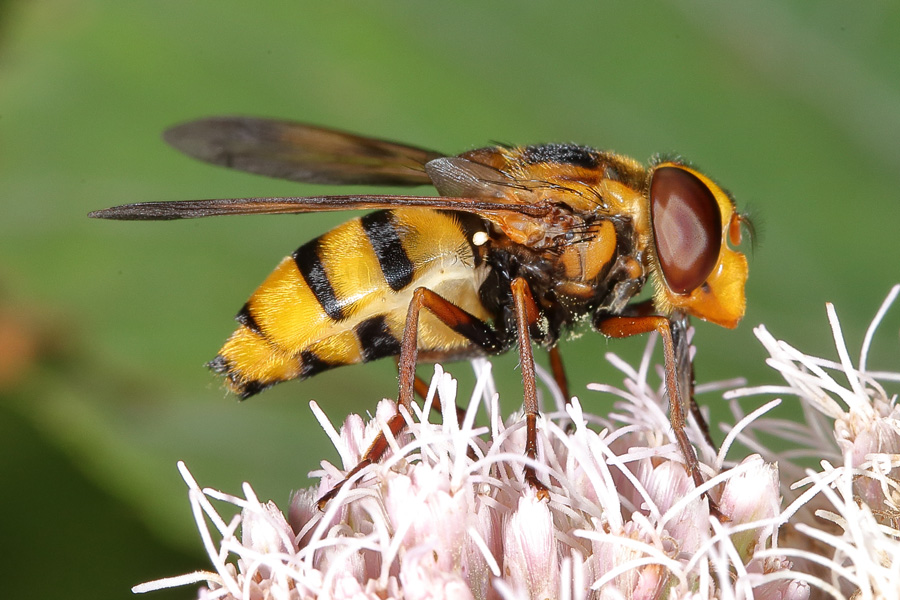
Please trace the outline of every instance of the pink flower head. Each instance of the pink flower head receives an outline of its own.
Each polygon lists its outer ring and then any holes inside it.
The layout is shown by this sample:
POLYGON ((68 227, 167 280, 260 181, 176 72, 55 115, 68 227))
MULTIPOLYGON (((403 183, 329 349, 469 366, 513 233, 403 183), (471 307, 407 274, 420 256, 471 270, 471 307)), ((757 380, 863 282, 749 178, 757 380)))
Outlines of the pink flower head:
MULTIPOLYGON (((897 406, 876 381, 887 377, 850 364, 841 340, 838 363, 806 356, 758 329, 757 334, 773 355, 771 362, 789 381, 777 390, 797 395, 811 417, 804 425, 765 418, 774 401, 744 416, 735 404, 736 418, 719 453, 707 445, 695 424, 688 428, 706 483, 699 490, 687 474, 671 433, 662 384, 651 385, 652 343, 637 369, 611 356, 626 377, 622 387, 592 386, 619 398, 610 416, 586 414, 577 398, 557 412, 545 412, 538 420, 538 460, 530 463, 549 490, 549 500, 540 500, 524 480, 524 425, 520 414, 501 420, 487 361, 475 363, 480 377, 461 422, 450 408, 440 424, 429 422, 427 407, 407 416, 407 430, 390 440, 389 454, 360 472, 321 512, 315 502, 353 467, 396 410, 394 402, 383 401, 369 422, 351 414, 337 433, 316 405, 312 409, 341 454, 343 469, 323 462, 318 486, 295 493, 286 520, 273 502, 261 503, 246 483, 241 497, 199 487, 182 464, 192 508, 213 569, 139 586, 137 592, 192 583, 205 583, 199 598, 248 599, 545 599, 634 599, 711 598, 807 600, 813 591, 839 598, 897 598, 900 574, 900 535, 897 531, 897 406), (823 459, 818 471, 805 471, 788 456, 770 450, 756 433, 762 429, 806 444, 823 459), (224 519, 209 500, 235 504, 238 514, 224 519), (837 386, 824 370, 838 368, 846 375, 848 387, 837 386), (485 406, 490 426, 475 426, 476 411, 485 406), (706 494, 716 502, 722 519, 711 516, 706 494)), ((429 397, 439 396, 443 407, 457 403, 456 382, 437 367, 429 397)), ((548 391, 558 396, 551 379, 541 372, 548 391)), ((733 397, 761 390, 738 390, 733 397)))

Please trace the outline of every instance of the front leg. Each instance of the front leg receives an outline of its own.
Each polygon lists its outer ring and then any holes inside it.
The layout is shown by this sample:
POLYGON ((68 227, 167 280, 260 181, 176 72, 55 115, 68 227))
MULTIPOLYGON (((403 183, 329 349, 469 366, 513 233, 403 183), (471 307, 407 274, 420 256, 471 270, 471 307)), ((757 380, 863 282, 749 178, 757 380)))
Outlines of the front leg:
MULTIPOLYGON (((688 404, 690 411, 702 433, 707 444, 714 449, 718 448, 712 438, 709 426, 696 401, 694 393, 694 384, 695 378, 693 361, 690 356, 690 346, 687 339, 689 324, 687 316, 682 313, 677 313, 672 318, 668 319, 674 346, 675 367, 680 376, 680 386, 679 390, 682 400, 688 404)), ((655 308, 652 298, 627 305, 622 316, 635 317, 641 317, 656 316, 655 308)), ((599 330, 600 325, 596 325, 599 330)))
MULTIPOLYGON (((696 486, 700 487, 705 483, 701 473, 697 455, 685 432, 685 407, 679 387, 675 346, 672 334, 670 319, 662 316, 611 316, 598 321, 595 325, 600 332, 610 337, 623 338, 650 332, 655 330, 660 334, 663 344, 665 375, 665 384, 670 406, 669 415, 675 438, 685 462, 686 471, 692 478, 696 486)), ((711 498, 707 495, 712 513, 718 514, 718 510, 711 498)))

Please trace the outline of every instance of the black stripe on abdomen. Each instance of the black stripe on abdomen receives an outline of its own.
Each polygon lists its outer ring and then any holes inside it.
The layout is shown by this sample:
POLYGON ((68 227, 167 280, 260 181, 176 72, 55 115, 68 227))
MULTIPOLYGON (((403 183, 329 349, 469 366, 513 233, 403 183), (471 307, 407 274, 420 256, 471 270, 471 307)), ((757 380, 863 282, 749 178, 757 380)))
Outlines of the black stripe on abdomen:
POLYGON ((355 333, 359 342, 364 362, 368 362, 380 358, 399 355, 401 347, 400 341, 389 331, 384 315, 379 315, 361 322, 354 329, 355 333))
POLYGON ((320 246, 320 239, 315 239, 300 247, 292 256, 302 276, 327 315, 335 321, 342 321, 345 316, 326 273, 319 254, 320 246))
POLYGON ((251 311, 249 302, 246 302, 236 316, 235 320, 245 326, 253 332, 264 338, 266 337, 252 313, 251 311))
POLYGON ((390 211, 378 211, 361 217, 361 224, 373 248, 386 281, 393 291, 398 291, 411 283, 414 272, 414 267, 403 246, 390 211))
POLYGON ((334 364, 327 361, 322 358, 317 354, 308 350, 303 350, 300 354, 301 365, 300 378, 305 379, 313 376, 324 371, 341 365, 341 363, 334 364))

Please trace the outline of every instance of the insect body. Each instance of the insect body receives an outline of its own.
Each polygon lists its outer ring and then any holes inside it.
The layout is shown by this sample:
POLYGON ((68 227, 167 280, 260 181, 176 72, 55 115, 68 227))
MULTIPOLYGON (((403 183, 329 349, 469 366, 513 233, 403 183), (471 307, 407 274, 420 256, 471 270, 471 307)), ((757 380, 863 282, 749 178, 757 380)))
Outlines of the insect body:
MULTIPOLYGON (((566 387, 556 344, 564 330, 586 320, 606 335, 621 337, 657 330, 663 337, 673 427, 688 467, 699 484, 698 461, 683 431, 684 417, 678 381, 687 350, 678 333, 688 315, 733 328, 744 314, 745 255, 730 247, 740 242, 741 217, 729 196, 709 178, 678 160, 657 160, 647 167, 627 157, 569 144, 484 148, 453 156, 292 122, 242 118, 214 118, 184 124, 167 131, 166 140, 192 156, 236 169, 305 182, 346 184, 433 185, 441 196, 373 195, 230 199, 132 204, 95 212, 90 216, 114 219, 164 220, 216 215, 292 213, 359 208, 380 209, 347 222, 305 244, 281 262, 238 313, 239 326, 211 363, 237 395, 245 398, 281 381, 308 377, 329 368, 391 356, 400 356, 400 404, 412 404, 416 361, 457 359, 502 352, 518 345, 522 367, 528 437, 526 453, 534 458, 537 408, 531 341, 549 348, 557 380, 566 387), (651 302, 631 303, 649 278, 655 291, 651 302)), ((541 492, 547 491, 529 468, 525 477, 541 492)), ((384 448, 371 447, 363 463, 379 458, 384 448)))

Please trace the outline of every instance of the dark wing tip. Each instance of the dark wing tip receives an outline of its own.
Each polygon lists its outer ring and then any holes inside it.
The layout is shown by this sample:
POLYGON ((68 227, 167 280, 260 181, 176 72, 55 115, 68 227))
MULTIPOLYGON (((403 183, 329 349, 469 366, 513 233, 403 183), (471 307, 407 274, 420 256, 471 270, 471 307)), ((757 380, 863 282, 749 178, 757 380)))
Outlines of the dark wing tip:
POLYGON ((174 203, 168 202, 150 202, 124 205, 90 212, 87 217, 96 219, 117 220, 172 220, 190 217, 186 214, 182 214, 177 210, 172 208, 174 203))
POLYGON ((163 138, 166 143, 187 155, 209 163, 230 167, 233 152, 244 144, 253 142, 254 138, 253 132, 247 130, 252 124, 246 119, 234 117, 212 117, 187 122, 171 127, 163 132, 163 138))

